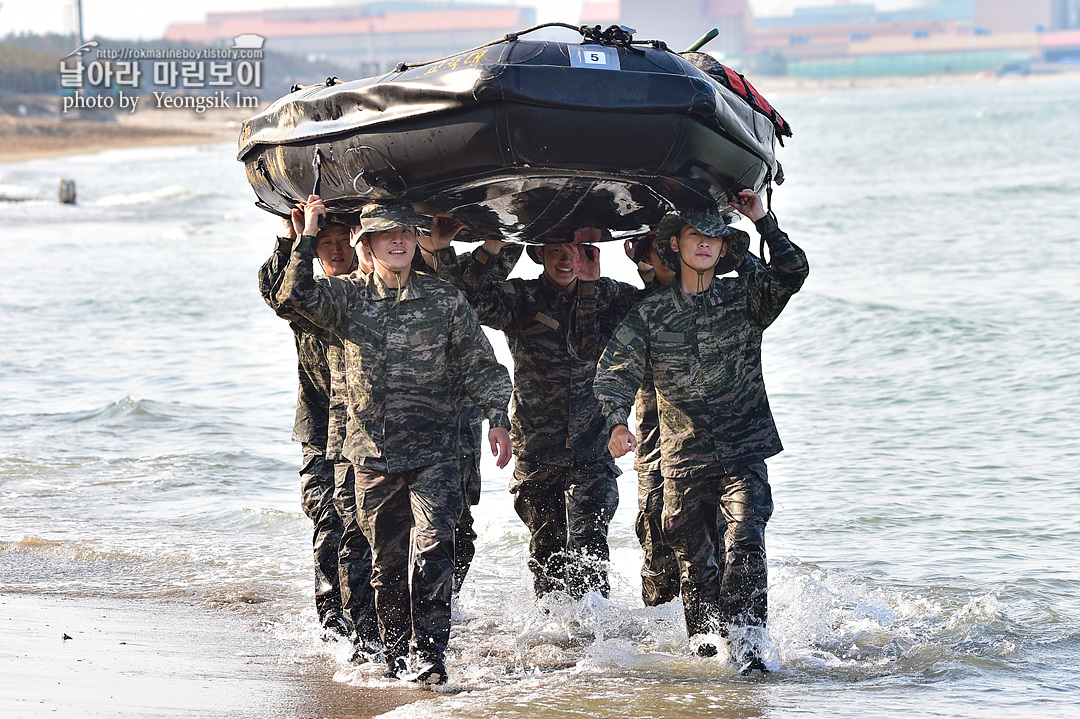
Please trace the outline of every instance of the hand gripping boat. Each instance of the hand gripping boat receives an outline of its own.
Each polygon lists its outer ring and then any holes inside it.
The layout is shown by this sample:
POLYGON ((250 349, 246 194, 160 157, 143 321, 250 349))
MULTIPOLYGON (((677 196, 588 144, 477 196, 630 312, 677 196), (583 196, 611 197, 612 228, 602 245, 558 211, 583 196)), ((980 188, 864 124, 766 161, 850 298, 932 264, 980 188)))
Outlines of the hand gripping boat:
POLYGON ((330 78, 325 84, 296 89, 244 123, 239 140, 239 156, 262 209, 283 215, 314 191, 322 196, 331 216, 345 221, 371 200, 390 198, 406 199, 424 214, 449 213, 467 225, 474 240, 486 237, 538 242, 563 239, 580 226, 600 226, 622 235, 643 232, 670 209, 721 208, 741 189, 763 190, 784 179, 773 150, 776 136, 792 134, 786 123, 742 77, 702 53, 675 54, 660 41, 634 41, 626 29, 614 26, 602 34, 598 28, 574 28, 585 36, 582 44, 524 40, 513 34, 483 47, 431 63, 401 66, 385 76, 345 82, 330 78))

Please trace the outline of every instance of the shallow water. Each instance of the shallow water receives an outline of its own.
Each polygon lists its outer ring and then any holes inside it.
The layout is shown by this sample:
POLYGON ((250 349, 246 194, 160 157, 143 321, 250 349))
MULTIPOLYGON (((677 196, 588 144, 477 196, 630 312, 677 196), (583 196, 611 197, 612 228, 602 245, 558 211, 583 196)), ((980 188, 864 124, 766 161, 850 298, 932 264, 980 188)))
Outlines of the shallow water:
MULTIPOLYGON (((1080 424, 1080 125, 1080 83, 1042 81, 770 97, 797 132, 780 155, 789 179, 773 196, 780 223, 809 254, 812 276, 765 338, 765 374, 786 451, 769 462, 777 510, 769 525, 770 623, 762 642, 773 671, 767 678, 741 678, 723 655, 710 661, 689 655, 679 603, 646 610, 639 600, 639 550, 632 530, 636 479, 626 463, 621 506, 611 529, 613 598, 534 602, 524 561, 528 537, 513 512, 503 472, 485 459, 477 560, 456 609, 447 696, 390 712, 399 717, 633 716, 637 717, 910 716, 1080 716, 1078 579, 1080 424)), ((254 273, 271 250, 277 222, 258 210, 230 145, 128 150, 0 166, 0 194, 31 199, 0 205, 0 507, 0 588, 6 592, 161 600, 178 597, 238 611, 280 645, 281 662, 336 662, 339 681, 383 687, 377 667, 348 665, 342 648, 319 643, 310 595, 309 524, 299 510, 299 448, 290 442, 296 360, 288 327, 262 305, 254 273), (76 178, 81 202, 63 207, 52 201, 60 177, 76 178)), ((603 250, 606 272, 633 281, 629 265, 614 244, 603 250)), ((518 274, 538 273, 526 259, 518 274)))

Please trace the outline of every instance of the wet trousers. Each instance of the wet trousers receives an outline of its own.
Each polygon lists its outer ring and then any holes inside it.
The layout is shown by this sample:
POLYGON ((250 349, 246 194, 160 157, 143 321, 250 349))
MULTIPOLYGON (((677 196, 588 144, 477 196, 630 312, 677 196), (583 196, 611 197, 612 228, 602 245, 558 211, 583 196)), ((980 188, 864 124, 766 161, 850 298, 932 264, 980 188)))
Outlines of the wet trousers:
POLYGON ((611 462, 597 461, 569 467, 535 463, 517 458, 511 486, 515 510, 530 531, 530 568, 534 576, 534 589, 538 597, 556 590, 567 591, 573 598, 581 598, 590 591, 596 590, 606 597, 610 591, 606 562, 610 559, 607 538, 608 527, 618 505, 617 470, 611 462))
MULTIPOLYGON (((644 551, 644 559, 641 571, 643 603, 647 606, 658 606, 672 600, 680 594, 680 569, 674 550, 664 532, 662 523, 663 499, 663 478, 659 471, 639 471, 638 490, 638 512, 635 523, 635 532, 644 551)), ((714 542, 721 577, 726 563, 726 553, 723 540, 714 542)), ((717 512, 718 529, 715 536, 722 538, 727 530, 723 512, 717 512)))
POLYGON ((458 462, 452 460, 393 474, 354 467, 357 514, 360 526, 372 549, 372 582, 375 592, 375 606, 388 665, 408 655, 411 648, 422 661, 442 661, 450 634, 451 606, 455 529, 463 508, 458 462))
POLYGON ((301 471, 301 502, 304 513, 313 523, 312 539, 315 577, 315 603, 320 623, 324 626, 342 614, 342 601, 339 580, 339 547, 343 530, 342 522, 334 505, 334 466, 324 458, 324 448, 305 442, 302 446, 303 464, 301 471))
POLYGON ((367 653, 375 653, 381 645, 375 609, 375 593, 371 585, 372 567, 372 555, 371 548, 358 522, 355 491, 355 477, 352 463, 346 460, 340 460, 334 465, 335 478, 334 502, 342 522, 343 528, 339 550, 339 566, 342 602, 342 608, 354 627, 357 647, 367 653))
POLYGON ((697 478, 664 478, 663 529, 677 557, 681 572, 681 588, 689 636, 706 633, 724 633, 730 625, 765 625, 767 617, 767 568, 764 541, 765 527, 774 510, 765 463, 756 463, 730 473, 697 478), (724 551, 718 553, 718 543, 723 543, 724 551))
POLYGON ((461 515, 455 529, 455 553, 453 579, 453 592, 458 594, 468 572, 475 554, 475 542, 477 535, 474 529, 474 519, 470 508, 479 503, 481 489, 480 466, 480 457, 478 453, 465 453, 459 458, 463 499, 461 515))
POLYGON ((663 478, 659 471, 645 471, 638 472, 638 511, 635 522, 635 532, 645 555, 641 569, 642 597, 645 606, 657 606, 670 601, 679 596, 680 576, 678 561, 674 552, 664 533, 662 525, 663 495, 663 478))

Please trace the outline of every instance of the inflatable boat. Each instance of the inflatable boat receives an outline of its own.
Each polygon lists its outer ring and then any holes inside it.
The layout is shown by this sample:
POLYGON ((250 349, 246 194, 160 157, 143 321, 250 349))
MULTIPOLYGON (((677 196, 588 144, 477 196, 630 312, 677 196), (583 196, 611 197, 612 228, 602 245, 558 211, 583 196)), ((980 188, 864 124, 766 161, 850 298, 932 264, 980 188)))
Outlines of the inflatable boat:
POLYGON ((784 178, 774 150, 777 137, 792 133, 778 113, 740 76, 703 53, 672 53, 661 41, 636 41, 623 27, 581 29, 582 43, 529 40, 513 34, 480 48, 434 62, 400 66, 385 76, 297 88, 243 123, 238 156, 263 209, 282 215, 315 190, 324 198, 331 217, 346 221, 366 203, 383 198, 405 199, 424 214, 449 213, 466 224, 473 239, 491 236, 534 242, 560 240, 582 226, 602 226, 621 236, 642 232, 672 208, 727 207, 734 194, 747 187, 759 192, 784 178))

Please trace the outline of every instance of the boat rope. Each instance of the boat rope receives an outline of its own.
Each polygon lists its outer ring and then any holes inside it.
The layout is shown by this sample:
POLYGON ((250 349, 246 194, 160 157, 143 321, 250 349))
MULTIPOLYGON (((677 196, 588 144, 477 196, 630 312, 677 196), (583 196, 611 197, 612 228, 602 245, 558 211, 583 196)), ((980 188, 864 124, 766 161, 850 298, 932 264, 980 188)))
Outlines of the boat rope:
MULTIPOLYGON (((322 173, 321 167, 322 155, 320 148, 316 147, 312 161, 312 165, 314 176, 314 184, 312 194, 316 196, 320 196, 322 173)), ((320 230, 326 228, 326 219, 323 215, 318 217, 318 225, 320 230)))
POLYGON ((632 45, 650 45, 658 49, 667 49, 667 44, 659 40, 633 40, 633 30, 612 24, 607 30, 601 30, 601 26, 575 25, 559 22, 547 22, 519 31, 506 34, 500 38, 454 55, 418 63, 398 63, 393 72, 404 72, 408 70, 438 63, 456 56, 470 54, 489 47, 504 43, 517 41, 522 36, 545 28, 558 27, 578 32, 585 40, 601 44, 621 46, 630 51, 637 53, 644 52, 632 45))
MULTIPOLYGON (((771 205, 773 190, 773 178, 771 170, 768 170, 766 178, 766 214, 776 220, 776 216, 772 209, 771 205)), ((771 260, 767 260, 765 255, 766 245, 764 235, 761 235, 759 242, 759 256, 762 263, 767 267, 771 265, 771 260)))

